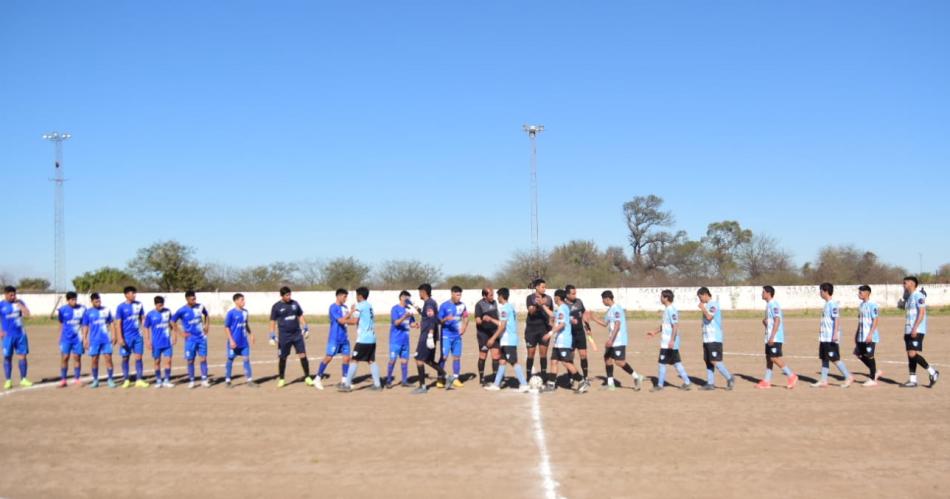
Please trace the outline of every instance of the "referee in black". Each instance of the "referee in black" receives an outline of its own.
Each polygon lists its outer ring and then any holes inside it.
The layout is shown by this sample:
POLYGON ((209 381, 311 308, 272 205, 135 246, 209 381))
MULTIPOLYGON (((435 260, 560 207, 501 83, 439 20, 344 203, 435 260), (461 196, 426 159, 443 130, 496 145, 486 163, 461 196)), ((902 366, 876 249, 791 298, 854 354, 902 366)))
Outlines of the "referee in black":
POLYGON ((305 375, 305 382, 307 386, 313 386, 314 382, 310 375, 304 336, 310 331, 303 316, 303 311, 298 302, 291 298, 291 288, 284 286, 279 290, 281 299, 273 305, 270 318, 270 331, 272 336, 276 328, 278 335, 279 361, 278 389, 286 385, 285 379, 286 361, 292 346, 298 355, 305 375))
POLYGON ((487 316, 497 322, 499 318, 498 308, 494 296, 494 290, 490 287, 484 287, 482 291, 482 299, 475 305, 475 313, 477 340, 479 349, 478 356, 478 368, 479 384, 486 385, 486 379, 484 374, 487 357, 490 351, 492 358, 493 373, 490 379, 493 380, 498 371, 500 355, 500 345, 496 343, 489 345, 489 341, 498 329, 497 323, 483 318, 487 316))

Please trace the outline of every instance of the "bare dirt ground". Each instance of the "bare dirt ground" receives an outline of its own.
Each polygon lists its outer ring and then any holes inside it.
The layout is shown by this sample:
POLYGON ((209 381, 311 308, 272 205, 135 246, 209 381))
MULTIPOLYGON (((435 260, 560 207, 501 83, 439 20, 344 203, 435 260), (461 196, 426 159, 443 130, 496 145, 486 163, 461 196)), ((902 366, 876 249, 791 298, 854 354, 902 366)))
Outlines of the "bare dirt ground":
MULTIPOLYGON (((259 390, 218 385, 210 389, 61 389, 45 384, 0 395, 0 419, 5 425, 3 450, 0 454, 0 497, 226 496, 335 497, 757 497, 769 494, 790 497, 948 497, 950 461, 950 378, 933 388, 903 389, 890 382, 876 388, 777 388, 762 393, 752 387, 764 371, 760 322, 751 319, 731 320, 726 316, 726 362, 739 381, 734 392, 598 390, 579 396, 562 389, 552 394, 524 395, 511 390, 487 393, 470 380, 462 390, 414 396, 401 387, 378 394, 365 389, 342 395, 329 388, 340 376, 339 358, 329 368, 328 390, 319 392, 298 382, 277 391, 275 351, 259 338, 253 352, 255 375, 264 384, 259 390), (532 417, 533 404, 539 404, 540 421, 532 417)), ((791 366, 808 382, 817 376, 817 319, 788 319, 785 352, 791 366)), ((901 383, 908 377, 899 317, 884 317, 877 361, 888 379, 901 383)), ((32 351, 29 377, 35 381, 58 378, 57 331, 50 325, 29 328, 32 351)), ((643 337, 654 321, 632 321, 628 359, 642 373, 655 376, 657 340, 643 337)), ((950 353, 950 317, 931 317, 924 353, 933 364, 946 366, 950 353)), ((704 377, 698 321, 685 321, 682 352, 688 372, 701 384, 704 377)), ((223 328, 212 327, 211 374, 223 377, 223 328)), ((325 345, 326 325, 318 327, 308 343, 313 371, 325 345)), ((464 373, 475 373, 475 337, 466 337, 464 373)), ((377 356, 384 371, 389 333, 382 333, 377 356)), ((591 353, 592 376, 603 376, 604 368, 598 354, 591 353)), ((848 365, 863 382, 865 367, 847 355, 848 365)), ((180 344, 175 350, 176 375, 184 374, 180 344)), ((360 386, 368 386, 366 364, 360 366, 360 386)), ((300 364, 291 360, 287 373, 297 377, 300 364)), ((853 332, 854 318, 845 321, 845 339, 853 332)), ((602 344, 605 332, 595 326, 595 335, 602 344)), ((850 352, 850 341, 845 340, 841 353, 850 352)), ((667 381, 679 384, 671 368, 667 381)), ((617 370, 622 383, 630 378, 617 370)))

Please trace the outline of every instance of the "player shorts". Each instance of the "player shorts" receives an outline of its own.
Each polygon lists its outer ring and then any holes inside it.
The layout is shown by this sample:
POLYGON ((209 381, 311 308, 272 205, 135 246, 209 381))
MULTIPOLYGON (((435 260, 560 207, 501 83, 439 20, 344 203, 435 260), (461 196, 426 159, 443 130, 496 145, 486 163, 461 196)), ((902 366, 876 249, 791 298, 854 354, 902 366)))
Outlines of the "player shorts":
POLYGON ((158 347, 152 346, 152 357, 154 360, 158 360, 164 357, 170 358, 173 357, 173 346, 162 347, 158 347))
POLYGON ((398 358, 404 359, 408 359, 410 355, 410 351, 409 340, 407 336, 403 341, 391 342, 389 346, 389 360, 395 360, 398 358))
POLYGON ((478 330, 477 335, 477 339, 479 351, 486 352, 492 349, 497 349, 501 348, 498 340, 496 338, 496 341, 492 347, 488 347, 487 342, 491 338, 492 334, 482 332, 478 330))
POLYGON ((279 357, 288 357, 292 347, 297 354, 306 354, 306 349, 305 342, 302 333, 298 332, 289 334, 283 333, 278 334, 279 357))
POLYGON ((125 345, 120 347, 119 352, 122 357, 128 357, 133 354, 142 355, 144 351, 144 340, 141 335, 137 335, 130 340, 125 338, 125 345))
POLYGON ((501 349, 502 358, 509 364, 516 364, 518 361, 518 346, 502 346, 501 349))
POLYGON ((245 345, 244 347, 234 348, 230 348, 230 344, 226 344, 227 356, 228 360, 232 360, 238 356, 246 358, 250 358, 250 345, 245 345))
POLYGON ((543 339, 547 332, 546 328, 540 327, 534 327, 530 329, 526 328, 525 330, 524 337, 527 348, 536 348, 539 344, 545 347, 549 345, 550 339, 543 339))
POLYGON ((672 365, 682 362, 681 361, 680 353, 678 349, 670 349, 664 348, 660 350, 658 358, 658 363, 672 365))
POLYGON ((349 340, 345 341, 328 341, 326 349, 326 356, 332 357, 338 355, 346 356, 350 356, 351 350, 349 340))
POLYGON ((873 358, 875 353, 876 343, 872 342, 857 342, 854 351, 854 355, 859 356, 857 357, 873 358))
POLYGON ((552 361, 573 362, 574 352, 572 348, 554 348, 552 355, 552 361))
POLYGON ((208 347, 207 339, 203 337, 197 338, 190 336, 185 340, 184 351, 184 358, 189 361, 193 360, 197 357, 207 357, 208 347))
POLYGON ((820 342, 819 349, 819 359, 831 362, 836 362, 840 360, 839 344, 834 342, 820 342))
POLYGON ((62 355, 68 355, 72 354, 79 355, 83 355, 84 353, 83 341, 79 338, 74 339, 65 341, 60 343, 60 350, 62 355))
POLYGON ((351 359, 351 361, 362 362, 375 362, 376 352, 376 343, 371 344, 356 343, 353 348, 351 359))
POLYGON ((723 344, 720 342, 705 342, 703 345, 703 359, 705 363, 719 362, 723 361, 723 344))
POLYGON ((624 361, 626 356, 626 345, 616 345, 606 349, 605 348, 604 357, 605 360, 610 359, 617 361, 624 361))
POLYGON ((113 351, 112 344, 109 340, 102 342, 91 342, 88 354, 92 357, 98 356, 104 354, 112 355, 113 351))
POLYGON ((583 325, 578 325, 576 326, 582 329, 580 333, 572 331, 572 344, 574 349, 587 350, 587 336, 586 331, 583 330, 583 325))
POLYGON ((767 344, 764 345, 764 349, 765 355, 767 359, 783 357, 783 353, 782 348, 783 344, 778 342, 774 342, 771 346, 767 344))
POLYGON ((9 357, 15 354, 20 355, 27 355, 29 352, 29 346, 28 339, 26 334, 21 334, 15 337, 9 334, 4 336, 2 344, 4 357, 9 357))
POLYGON ((462 337, 459 335, 443 335, 442 348, 442 353, 443 357, 447 357, 451 355, 455 357, 460 357, 462 353, 462 337))
POLYGON ((905 351, 912 351, 923 352, 923 344, 925 335, 918 333, 917 337, 913 338, 908 334, 904 335, 905 351))

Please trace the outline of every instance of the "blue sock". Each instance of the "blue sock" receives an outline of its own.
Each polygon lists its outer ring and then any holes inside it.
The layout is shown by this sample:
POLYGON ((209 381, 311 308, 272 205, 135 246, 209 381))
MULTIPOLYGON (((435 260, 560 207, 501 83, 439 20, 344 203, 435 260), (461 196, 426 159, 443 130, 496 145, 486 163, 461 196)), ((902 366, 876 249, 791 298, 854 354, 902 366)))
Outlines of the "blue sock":
POLYGON ((527 381, 523 370, 520 364, 515 364, 515 370, 516 376, 521 386, 527 386, 527 381))
POLYGON ((68 368, 66 367, 61 367, 61 379, 64 380, 65 380, 67 376, 68 368))
POLYGON ((202 378, 203 380, 207 378, 208 376, 208 365, 206 359, 205 361, 201 361, 200 367, 202 378))
POLYGON ((4 365, 5 379, 8 380, 11 378, 12 374, 12 358, 9 358, 5 357, 4 360, 4 365))
POLYGON ((408 383, 408 362, 401 364, 401 378, 403 383, 408 383))
POLYGON ((713 369, 708 369, 706 370, 707 376, 707 384, 712 386, 715 382, 715 373, 713 369))
POLYGON ((502 382, 504 378, 504 374, 506 369, 506 365, 500 365, 498 368, 494 382, 494 385, 500 387, 501 383, 502 382))
POLYGON ((142 359, 137 359, 135 362, 136 375, 136 379, 140 381, 143 377, 144 366, 143 361, 142 359))
POLYGON ((772 373, 773 375, 772 369, 766 369, 765 373, 764 380, 768 382, 771 382, 772 378, 772 373))
POLYGON ((348 379, 350 379, 346 377, 348 376, 349 363, 343 363, 342 368, 342 373, 343 377, 348 379))
POLYGON ((155 380, 156 382, 160 382, 162 380, 161 373, 161 369, 156 367, 154 372, 155 374, 155 380))
POLYGON ((445 362, 446 362, 444 357, 440 360, 439 365, 439 366, 443 371, 445 368, 445 362))
POLYGON ((112 380, 113 378, 113 368, 107 368, 107 378, 108 380, 112 380))
POLYGON ((92 370, 92 376, 94 381, 98 381, 99 377, 99 368, 97 367, 93 367, 92 370))
POLYGON ((26 359, 20 359, 18 363, 18 366, 21 379, 27 377, 27 370, 28 366, 27 361, 26 359))
POLYGON ((786 366, 782 368, 782 372, 788 377, 792 376, 794 374, 793 373, 789 366, 786 365, 786 366))
POLYGON ((347 371, 346 378, 347 384, 352 384, 352 380, 356 373, 358 369, 358 363, 351 361, 351 366, 347 371))
POLYGON ((170 376, 171 370, 170 368, 166 368, 164 371, 164 377, 166 382, 170 382, 170 376))
POLYGON ((188 363, 187 371, 189 378, 189 379, 192 383, 194 380, 195 375, 195 371, 194 362, 189 362, 191 363, 188 363))
POLYGON ((461 360, 457 358, 453 360, 453 372, 456 378, 460 375, 461 365, 461 360))
POLYGON ((226 377, 225 375, 226 380, 230 380, 232 377, 233 359, 229 358, 226 361, 225 370, 226 368, 226 377))
POLYGON ((380 386, 379 369, 377 364, 374 362, 370 364, 371 373, 373 381, 374 386, 380 386))
POLYGON ((127 357, 123 357, 121 362, 121 366, 123 375, 123 380, 128 380, 129 376, 129 358, 127 357))
POLYGON ((392 374, 395 366, 395 362, 392 362, 388 364, 387 369, 387 381, 391 381, 392 379, 392 374))
POLYGON ((663 387, 665 383, 666 369, 666 364, 659 364, 658 373, 658 377, 657 386, 663 387))
POLYGON ((684 384, 688 385, 690 384, 690 380, 684 367, 682 363, 676 363, 674 367, 675 367, 679 375, 683 379, 684 384))
POLYGON ((829 369, 830 368, 826 366, 822 366, 820 371, 821 373, 821 381, 826 381, 828 376, 829 369))
POLYGON ((79 380, 79 379, 81 375, 81 369, 78 365, 74 367, 74 379, 79 380))
POLYGON ((253 379, 252 376, 252 370, 251 363, 249 359, 245 359, 243 362, 243 365, 247 381, 251 381, 253 379))
POLYGON ((841 372, 844 377, 845 375, 845 378, 850 378, 851 376, 844 362, 843 361, 839 361, 835 364, 841 372))
POLYGON ((731 374, 723 362, 716 363, 716 367, 723 376, 728 380, 732 378, 731 374))
POLYGON ((322 361, 321 361, 319 365, 319 367, 317 375, 318 378, 322 378, 323 375, 327 366, 326 362, 322 361))

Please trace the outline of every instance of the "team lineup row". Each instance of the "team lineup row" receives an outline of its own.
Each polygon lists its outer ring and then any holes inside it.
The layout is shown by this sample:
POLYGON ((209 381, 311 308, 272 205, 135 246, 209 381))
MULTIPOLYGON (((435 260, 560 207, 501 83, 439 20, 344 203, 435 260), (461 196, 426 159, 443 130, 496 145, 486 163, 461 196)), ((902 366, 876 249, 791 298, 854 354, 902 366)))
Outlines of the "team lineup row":
MULTIPOLYGON (((375 316, 367 287, 357 288, 355 303, 347 305, 348 291, 340 288, 329 310, 330 326, 325 355, 315 376, 311 376, 306 350, 309 329, 303 310, 288 287, 280 288, 280 300, 271 308, 269 342, 278 349, 278 388, 285 386, 286 361, 292 351, 299 357, 306 385, 322 390, 325 371, 334 357, 342 356, 342 380, 336 388, 349 393, 360 362, 369 363, 373 391, 394 386, 394 367, 401 364, 401 386, 409 386, 410 330, 420 330, 413 356, 418 374, 415 394, 427 393, 426 366, 437 372, 436 387, 451 389, 462 388, 461 369, 462 340, 474 315, 478 347, 478 381, 488 390, 502 390, 507 369, 513 369, 519 392, 556 390, 562 365, 567 375, 567 386, 579 394, 589 391, 588 348, 599 350, 591 334, 590 321, 607 328, 608 334, 603 346, 606 375, 605 389, 615 390, 614 368, 619 367, 631 377, 634 390, 640 390, 645 378, 626 362, 628 335, 625 312, 609 290, 601 294, 606 313, 598 317, 587 310, 571 284, 549 296, 544 279, 533 282, 535 292, 527 297, 524 335, 527 357, 525 370, 518 361, 518 318, 507 288, 484 288, 472 315, 461 300, 462 288, 452 287, 451 298, 440 305, 433 299, 430 284, 418 286, 420 306, 413 305, 409 291, 400 292, 399 302, 391 308, 388 371, 383 381, 376 363, 375 316), (356 326, 356 343, 350 344, 348 326, 356 326), (490 355, 494 374, 485 376, 485 364, 490 355), (536 353, 541 366, 537 376, 532 375, 536 353), (574 363, 575 352, 579 356, 580 370, 574 363), (445 370, 450 360, 452 372, 445 370)), ((117 387, 113 374, 113 347, 117 347, 122 361, 122 387, 149 387, 144 375, 143 354, 149 349, 154 362, 156 388, 172 388, 171 373, 173 349, 182 338, 190 388, 210 385, 207 362, 210 315, 191 290, 185 293, 186 304, 174 312, 164 307, 164 298, 158 295, 150 312, 137 300, 135 287, 124 288, 125 301, 113 311, 103 306, 97 292, 90 295, 91 307, 80 306, 76 292, 66 293, 67 303, 56 312, 61 326, 59 345, 61 354, 60 387, 66 387, 69 362, 73 362, 73 384, 81 386, 81 355, 91 356, 92 388, 100 387, 99 358, 104 357, 107 386, 117 387), (196 380, 195 361, 200 366, 200 381, 196 380), (134 360, 134 382, 130 372, 130 360, 134 360)), ((902 387, 917 387, 916 367, 927 370, 931 387, 939 380, 939 373, 922 355, 927 326, 926 298, 914 276, 904 278, 905 344, 910 378, 902 387)), ((13 356, 18 356, 21 387, 33 385, 27 378, 29 343, 22 321, 31 311, 9 285, 0 304, 5 389, 12 389, 13 356)), ((721 307, 704 286, 696 292, 702 319, 703 358, 706 366, 706 382, 700 390, 714 390, 717 370, 725 379, 727 391, 734 388, 735 380, 722 359, 724 335, 721 307)), ((818 291, 825 302, 818 330, 821 378, 810 386, 827 387, 829 367, 833 363, 845 379, 840 386, 847 388, 855 382, 840 355, 841 318, 832 283, 822 283, 818 291)), ((657 380, 651 391, 664 390, 667 366, 673 366, 682 380, 681 391, 693 388, 681 360, 679 316, 671 289, 659 293, 663 309, 661 325, 646 335, 660 338, 657 380)), ((783 359, 784 317, 772 286, 762 287, 762 298, 766 303, 763 321, 766 370, 756 389, 772 388, 773 367, 781 369, 791 390, 799 378, 783 359)), ((250 361, 250 346, 255 343, 242 293, 236 293, 224 322, 226 347, 225 384, 232 387, 232 366, 236 358, 242 356, 246 387, 256 387, 250 361)), ((870 299, 871 287, 864 285, 857 290, 860 300, 854 354, 870 371, 864 387, 876 386, 882 372, 876 367, 875 352, 879 340, 879 306, 870 299)))

